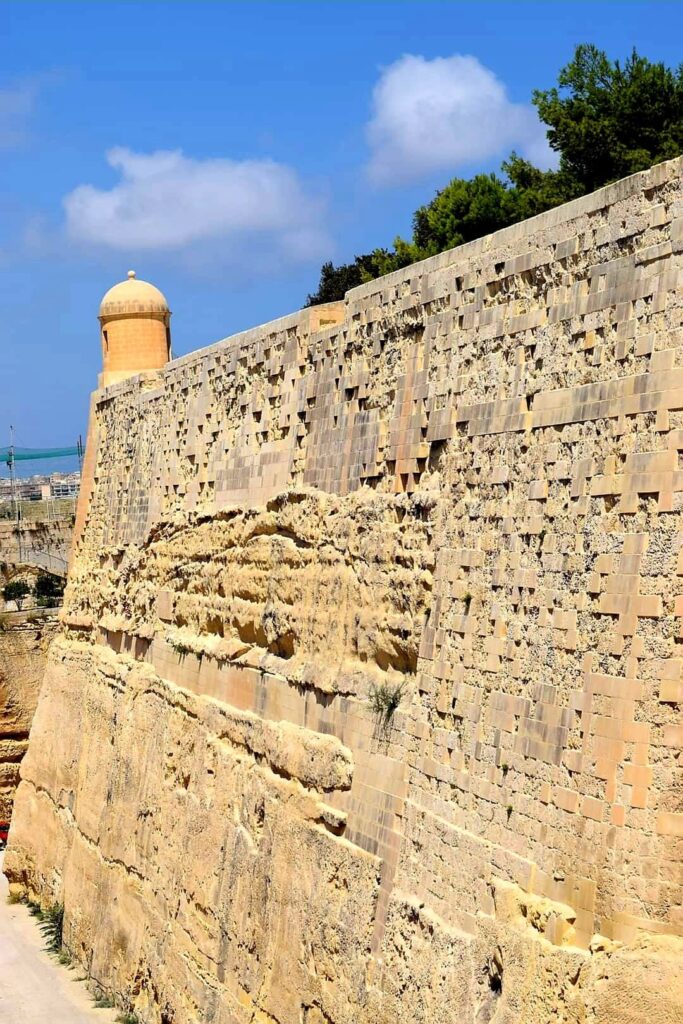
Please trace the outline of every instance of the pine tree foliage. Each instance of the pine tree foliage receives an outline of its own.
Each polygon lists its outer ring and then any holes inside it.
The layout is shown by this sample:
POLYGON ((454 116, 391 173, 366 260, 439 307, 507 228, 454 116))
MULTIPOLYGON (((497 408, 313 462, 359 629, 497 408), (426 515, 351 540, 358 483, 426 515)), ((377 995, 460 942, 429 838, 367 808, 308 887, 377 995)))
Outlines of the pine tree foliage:
POLYGON ((501 174, 479 174, 470 179, 454 178, 413 215, 412 239, 395 238, 393 249, 378 249, 336 267, 330 262, 323 265, 318 290, 308 296, 306 305, 341 300, 350 288, 552 208, 630 174, 683 153, 683 64, 674 70, 639 55, 635 49, 622 66, 592 44, 579 44, 571 61, 560 71, 556 88, 534 91, 533 102, 547 130, 548 143, 559 156, 559 169, 543 171, 513 152, 502 165, 501 174))

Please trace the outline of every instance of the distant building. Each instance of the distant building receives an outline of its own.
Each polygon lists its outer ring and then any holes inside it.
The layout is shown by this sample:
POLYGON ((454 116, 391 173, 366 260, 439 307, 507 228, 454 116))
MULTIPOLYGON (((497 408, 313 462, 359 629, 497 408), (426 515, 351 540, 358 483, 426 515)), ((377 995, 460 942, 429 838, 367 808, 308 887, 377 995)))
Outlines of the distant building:
POLYGON ((78 497, 80 486, 80 473, 74 473, 67 476, 57 478, 57 473, 50 477, 50 497, 57 498, 63 498, 78 497))
POLYGON ((10 502, 15 498, 20 501, 45 501, 52 499, 74 498, 78 496, 80 485, 80 473, 76 472, 70 474, 56 473, 48 475, 35 475, 29 478, 21 478, 15 480, 13 492, 11 479, 0 479, 0 503, 10 502))

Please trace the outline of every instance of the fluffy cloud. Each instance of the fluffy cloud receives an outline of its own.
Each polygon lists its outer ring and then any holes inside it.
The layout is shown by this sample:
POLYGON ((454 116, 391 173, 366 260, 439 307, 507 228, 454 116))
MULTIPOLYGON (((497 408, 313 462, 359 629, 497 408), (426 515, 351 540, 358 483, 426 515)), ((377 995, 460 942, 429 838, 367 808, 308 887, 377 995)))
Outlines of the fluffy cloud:
POLYGON ((75 241, 120 250, 197 250, 201 245, 214 249, 218 242, 225 248, 262 247, 284 259, 304 261, 321 257, 330 245, 321 223, 324 211, 321 200, 307 191, 293 169, 270 160, 191 159, 178 150, 140 154, 124 148, 113 148, 105 155, 110 166, 119 172, 120 179, 111 189, 100 189, 88 184, 80 185, 64 198, 68 234, 75 241))
POLYGON ((372 153, 368 169, 371 179, 378 185, 404 184, 441 170, 453 172, 459 167, 508 153, 513 148, 543 167, 553 166, 554 156, 545 139, 545 130, 531 106, 511 102, 501 81, 473 56, 461 55, 428 60, 421 56, 405 55, 383 71, 373 93, 373 115, 367 130, 372 153))

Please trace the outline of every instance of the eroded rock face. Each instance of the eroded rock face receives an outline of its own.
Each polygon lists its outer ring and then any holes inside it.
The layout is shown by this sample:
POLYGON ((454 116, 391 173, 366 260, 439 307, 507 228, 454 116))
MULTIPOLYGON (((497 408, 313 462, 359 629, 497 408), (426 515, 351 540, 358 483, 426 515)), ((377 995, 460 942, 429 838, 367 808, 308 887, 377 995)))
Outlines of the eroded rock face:
POLYGON ((225 662, 248 659, 254 664, 268 664, 268 654, 289 679, 305 679, 306 668, 315 665, 311 686, 332 692, 354 691, 353 673, 414 675, 433 584, 432 526, 428 512, 435 499, 397 498, 369 491, 345 499, 302 489, 271 500, 263 509, 226 511, 212 516, 178 515, 172 523, 158 524, 145 549, 103 550, 99 567, 75 567, 68 613, 82 623, 94 622, 109 632, 153 639, 160 621, 166 623, 166 640, 172 645, 225 662))
POLYGON ((19 767, 27 748, 29 733, 45 668, 48 646, 57 629, 56 618, 41 618, 33 622, 22 622, 16 625, 5 622, 0 630, 0 821, 10 821, 15 792, 19 781, 19 767))
POLYGON ((683 161, 673 161, 567 206, 349 293, 345 322, 317 332, 304 312, 224 342, 94 397, 78 539, 64 608, 64 632, 53 645, 22 776, 6 867, 13 885, 66 905, 66 942, 96 980, 150 1024, 395 1024, 676 1023, 683 1012, 681 886, 680 655, 683 410, 683 307, 679 285, 683 161))

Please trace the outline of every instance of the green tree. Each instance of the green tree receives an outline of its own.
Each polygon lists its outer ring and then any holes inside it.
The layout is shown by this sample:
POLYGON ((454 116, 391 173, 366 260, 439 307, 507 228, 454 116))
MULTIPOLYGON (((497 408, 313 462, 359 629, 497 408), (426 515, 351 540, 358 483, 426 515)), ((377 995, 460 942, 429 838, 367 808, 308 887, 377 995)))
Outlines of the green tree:
POLYGON ((21 610, 23 602, 31 591, 29 585, 25 582, 21 580, 12 580, 4 586, 2 591, 5 602, 14 601, 18 609, 21 610))
POLYGON ((540 170, 514 153, 503 165, 504 178, 494 174, 480 174, 471 179, 455 178, 427 204, 414 213, 412 241, 396 238, 393 251, 385 256, 383 274, 475 239, 548 209, 573 197, 576 192, 570 179, 558 172, 540 170))
POLYGON ((515 218, 515 206, 510 190, 504 181, 494 174, 482 174, 470 179, 455 178, 428 204, 419 208, 413 216, 413 242, 421 259, 480 237, 512 222, 515 218))
POLYGON ((331 260, 322 265, 318 291, 308 295, 305 306, 310 306, 322 303, 340 301, 348 290, 377 277, 389 271, 380 269, 383 250, 378 250, 374 253, 358 256, 351 263, 335 266, 331 260))
POLYGON ((316 292, 308 295, 305 306, 311 306, 328 302, 339 301, 348 290, 362 283, 358 261, 361 257, 357 257, 355 261, 349 264, 334 265, 332 261, 325 262, 321 268, 319 284, 316 292))
POLYGON ((64 582, 61 578, 48 573, 40 573, 37 578, 34 589, 34 593, 38 604, 43 607, 53 607, 60 603, 64 590, 64 582))
POLYGON ((572 61, 563 68, 558 77, 559 88, 534 91, 533 99, 542 121, 548 125, 548 142, 560 155, 560 169, 573 178, 582 192, 592 191, 607 183, 676 156, 683 152, 683 65, 674 71, 661 63, 652 63, 634 50, 623 66, 593 45, 583 44, 577 47, 572 61))
POLYGON ((502 166, 502 174, 478 174, 471 178, 455 178, 413 214, 413 237, 409 240, 396 238, 392 250, 379 249, 336 267, 331 262, 324 265, 317 293, 308 296, 306 305, 342 300, 347 290, 383 274, 460 245, 574 199, 612 181, 683 154, 683 65, 674 71, 661 63, 652 63, 634 50, 623 66, 596 47, 583 42, 559 74, 557 87, 533 92, 533 99, 542 121, 548 126, 548 140, 560 158, 558 170, 544 171, 513 153, 502 166))
POLYGON ((581 194, 581 190, 573 178, 564 171, 542 171, 526 160, 513 153, 502 165, 502 169, 505 174, 511 190, 514 209, 514 221, 523 220, 575 198, 581 194))
POLYGON ((455 178, 413 214, 412 239, 395 238, 393 250, 379 249, 336 268, 329 262, 322 269, 319 291, 308 297, 307 305, 342 299, 349 288, 537 214, 568 201, 622 177, 683 153, 683 65, 675 71, 638 55, 635 50, 622 67, 593 45, 583 44, 577 47, 573 58, 559 73, 557 88, 535 91, 532 98, 541 119, 548 127, 548 140, 560 157, 558 170, 543 171, 514 153, 502 164, 502 175, 480 174, 470 179, 455 178))

